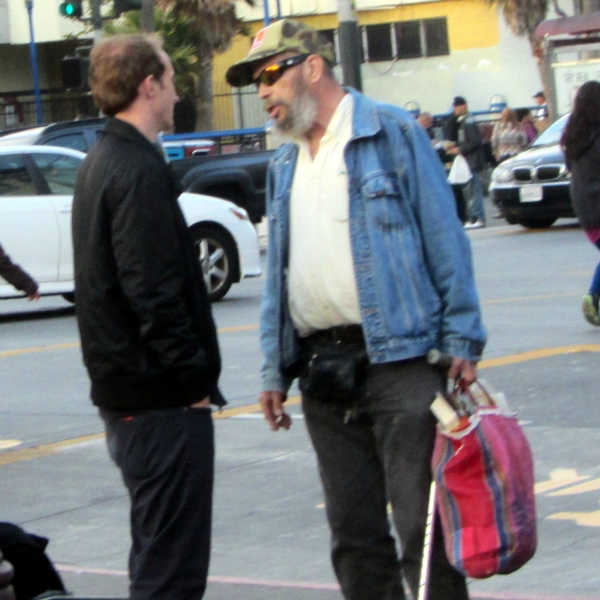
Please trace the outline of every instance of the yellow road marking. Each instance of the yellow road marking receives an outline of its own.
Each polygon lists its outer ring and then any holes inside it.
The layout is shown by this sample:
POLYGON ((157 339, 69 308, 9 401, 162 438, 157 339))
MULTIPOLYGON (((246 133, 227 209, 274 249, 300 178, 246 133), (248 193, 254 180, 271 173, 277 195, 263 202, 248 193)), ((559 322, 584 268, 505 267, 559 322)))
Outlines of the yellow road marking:
POLYGON ((0 439, 0 450, 4 450, 10 448, 20 445, 22 443, 21 440, 6 440, 0 439))
POLYGON ((223 328, 220 328, 216 331, 219 333, 227 333, 243 331, 254 331, 259 329, 258 323, 253 325, 243 326, 235 326, 223 328))
POLYGON ((584 476, 578 475, 576 469, 555 469, 550 472, 550 479, 546 481, 537 483, 535 485, 535 493, 540 494, 584 480, 589 479, 589 476, 584 476))
POLYGON ((590 344, 588 345, 576 345, 542 349, 524 352, 519 354, 482 360, 478 365, 478 369, 482 369, 502 366, 544 358, 573 353, 588 352, 600 352, 600 344, 590 344))
POLYGON ((600 479, 594 479, 584 483, 551 493, 549 496, 562 496, 579 494, 587 492, 599 490, 600 488, 600 479))
MULTIPOLYGON (((105 433, 97 433, 39 446, 17 450, 10 451, 5 453, 0 453, 0 466, 17 462, 34 459, 57 453, 69 447, 105 438, 105 433)), ((257 404, 235 407, 218 412, 213 413, 214 419, 226 419, 242 414, 247 414, 261 411, 261 405, 257 404)), ((295 396, 286 399, 286 406, 296 405, 300 403, 300 396, 295 396)), ((18 440, 0 440, 0 449, 3 449, 2 442, 16 442, 14 445, 22 443, 18 440)), ((11 446, 4 446, 5 449, 11 446)))
MULTIPOLYGON (((71 349, 81 346, 79 342, 72 342, 70 343, 56 344, 52 345, 26 348, 4 351, 0 352, 0 358, 16 356, 52 350, 71 349)), ((244 331, 253 331, 258 330, 259 325, 255 324, 254 325, 230 327, 227 327, 218 329, 218 333, 228 333, 244 331)))
POLYGON ((35 447, 11 451, 4 453, 0 453, 0 466, 22 461, 38 458, 56 453, 61 451, 68 447, 104 438, 104 433, 98 433, 48 444, 35 447))
POLYGON ((545 518, 551 520, 568 520, 575 521, 576 524, 581 526, 596 527, 600 527, 600 510, 587 513, 583 512, 565 512, 552 514, 545 518))
POLYGON ((535 300, 541 300, 557 298, 562 297, 570 297, 579 296, 583 295, 579 292, 572 292, 570 293, 563 293, 551 294, 537 295, 521 297, 512 297, 501 299, 483 301, 482 304, 485 305, 492 305, 506 303, 525 302, 535 300))
POLYGON ((18 349, 14 350, 0 352, 0 358, 9 357, 51 350, 68 349, 75 348, 80 346, 80 342, 71 342, 73 343, 56 344, 54 345, 35 347, 18 349))
MULTIPOLYGON (((212 416, 216 419, 225 419, 244 414, 250 414, 262 411, 260 403, 255 404, 233 407, 229 409, 225 409, 219 412, 214 412, 212 416)), ((300 396, 296 396, 286 399, 285 406, 297 405, 301 402, 300 396)))

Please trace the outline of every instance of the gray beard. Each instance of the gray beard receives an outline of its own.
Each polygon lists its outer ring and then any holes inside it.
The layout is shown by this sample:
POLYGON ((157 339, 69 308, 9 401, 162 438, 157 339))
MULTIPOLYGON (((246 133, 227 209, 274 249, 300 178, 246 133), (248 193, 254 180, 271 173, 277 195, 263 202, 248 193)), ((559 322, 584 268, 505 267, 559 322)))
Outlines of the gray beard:
POLYGON ((317 101, 311 96, 303 82, 299 79, 296 87, 297 93, 294 99, 290 102, 285 104, 286 110, 286 117, 279 123, 275 123, 275 128, 280 134, 295 140, 301 139, 312 127, 317 110, 317 101))

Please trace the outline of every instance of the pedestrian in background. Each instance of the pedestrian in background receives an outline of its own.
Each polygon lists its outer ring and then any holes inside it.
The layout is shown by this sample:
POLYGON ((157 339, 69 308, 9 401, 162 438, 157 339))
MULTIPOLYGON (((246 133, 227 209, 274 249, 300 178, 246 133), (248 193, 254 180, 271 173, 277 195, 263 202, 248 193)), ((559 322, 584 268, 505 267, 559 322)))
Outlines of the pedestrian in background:
POLYGON ((538 133, 533 123, 531 112, 529 108, 524 107, 515 109, 515 113, 518 121, 526 136, 528 145, 534 140, 538 133))
POLYGON ((527 137, 525 131, 519 124, 515 111, 507 107, 502 112, 499 120, 495 122, 491 138, 492 146, 495 159, 499 163, 514 156, 523 150, 527 144, 527 137))
MULTIPOLYGON (((600 81, 589 81, 581 86, 575 98, 573 109, 562 136, 561 142, 566 158, 566 164, 571 173, 570 194, 575 213, 589 240, 600 250, 600 81)), ((600 326, 599 302, 600 298, 600 262, 596 268, 588 293, 583 296, 582 308, 585 319, 593 325, 600 326)))
POLYGON ((430 112, 421 112, 417 118, 417 121, 423 128, 427 133, 432 142, 435 143, 435 133, 433 130, 433 118, 430 112))
POLYGON ((38 289, 38 285, 34 279, 24 270, 18 265, 12 262, 10 258, 6 253, 0 244, 0 276, 4 279, 16 289, 25 293, 26 296, 29 301, 37 300, 41 297, 38 289))
POLYGON ((542 122, 547 121, 548 117, 548 108, 544 91, 538 91, 533 97, 535 102, 538 107, 535 111, 534 117, 537 122, 542 122))
POLYGON ((460 154, 465 157, 469 165, 472 175, 470 182, 464 188, 469 197, 467 211, 469 220, 465 225, 465 229, 471 229, 485 227, 486 221, 484 206, 484 195, 482 177, 482 172, 485 166, 485 160, 481 135, 477 124, 469 114, 466 99, 457 95, 453 100, 453 111, 444 124, 444 138, 455 143, 455 147, 450 147, 447 152, 454 155, 460 154))
POLYGON ((180 187, 157 142, 159 132, 172 128, 175 101, 174 71, 170 60, 156 39, 142 34, 109 37, 95 44, 90 55, 89 80, 95 103, 107 117, 103 136, 81 164, 76 182, 72 217, 77 302, 76 309, 84 361, 91 379, 91 397, 105 423, 109 453, 120 469, 131 500, 130 600, 198 600, 204 596, 208 572, 214 463, 213 427, 210 404, 224 404, 217 386, 220 369, 220 355, 208 297, 188 229, 178 203, 180 187))
MULTIPOLYGON (((333 47, 314 28, 286 18, 258 32, 247 57, 228 69, 227 82, 234 87, 254 84, 275 127, 293 141, 280 146, 270 164, 267 181, 269 231, 267 276, 261 312, 261 344, 264 356, 260 402, 271 429, 289 428, 292 420, 283 407, 291 382, 298 376, 305 421, 318 458, 332 540, 331 555, 335 572, 346 600, 403 600, 402 574, 416 598, 427 513, 435 423, 429 407, 436 392, 445 388, 446 376, 424 359, 429 350, 437 347, 454 357, 449 374, 473 381, 485 340, 473 277, 469 243, 455 214, 454 202, 444 171, 425 132, 412 115, 398 107, 377 102, 336 82, 332 69, 335 58, 333 47), (401 542, 400 557, 391 533, 387 512, 388 501, 401 542)), ((449 565, 440 526, 434 535, 429 600, 466 600, 468 595, 464 577, 449 565)))

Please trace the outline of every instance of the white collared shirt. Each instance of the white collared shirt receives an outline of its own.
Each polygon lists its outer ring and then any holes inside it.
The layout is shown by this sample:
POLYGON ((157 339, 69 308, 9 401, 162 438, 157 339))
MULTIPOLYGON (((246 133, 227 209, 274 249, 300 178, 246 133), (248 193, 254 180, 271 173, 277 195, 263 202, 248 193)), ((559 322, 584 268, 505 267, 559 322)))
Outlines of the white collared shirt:
POLYGON ((319 144, 318 150, 313 161, 306 141, 299 142, 299 152, 291 192, 290 223, 289 304, 292 319, 300 336, 305 336, 315 331, 340 325, 361 323, 359 304, 350 243, 348 177, 344 154, 344 150, 352 134, 353 97, 347 93, 338 106, 319 144))

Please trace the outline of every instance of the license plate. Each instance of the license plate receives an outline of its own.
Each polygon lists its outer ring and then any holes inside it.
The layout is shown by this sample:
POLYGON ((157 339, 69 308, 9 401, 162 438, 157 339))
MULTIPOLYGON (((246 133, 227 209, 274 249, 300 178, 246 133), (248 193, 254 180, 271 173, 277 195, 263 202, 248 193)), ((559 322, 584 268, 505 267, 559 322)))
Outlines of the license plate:
POLYGON ((524 186, 519 189, 520 202, 524 203, 529 202, 540 202, 543 198, 543 189, 541 185, 531 185, 527 186, 524 186))

